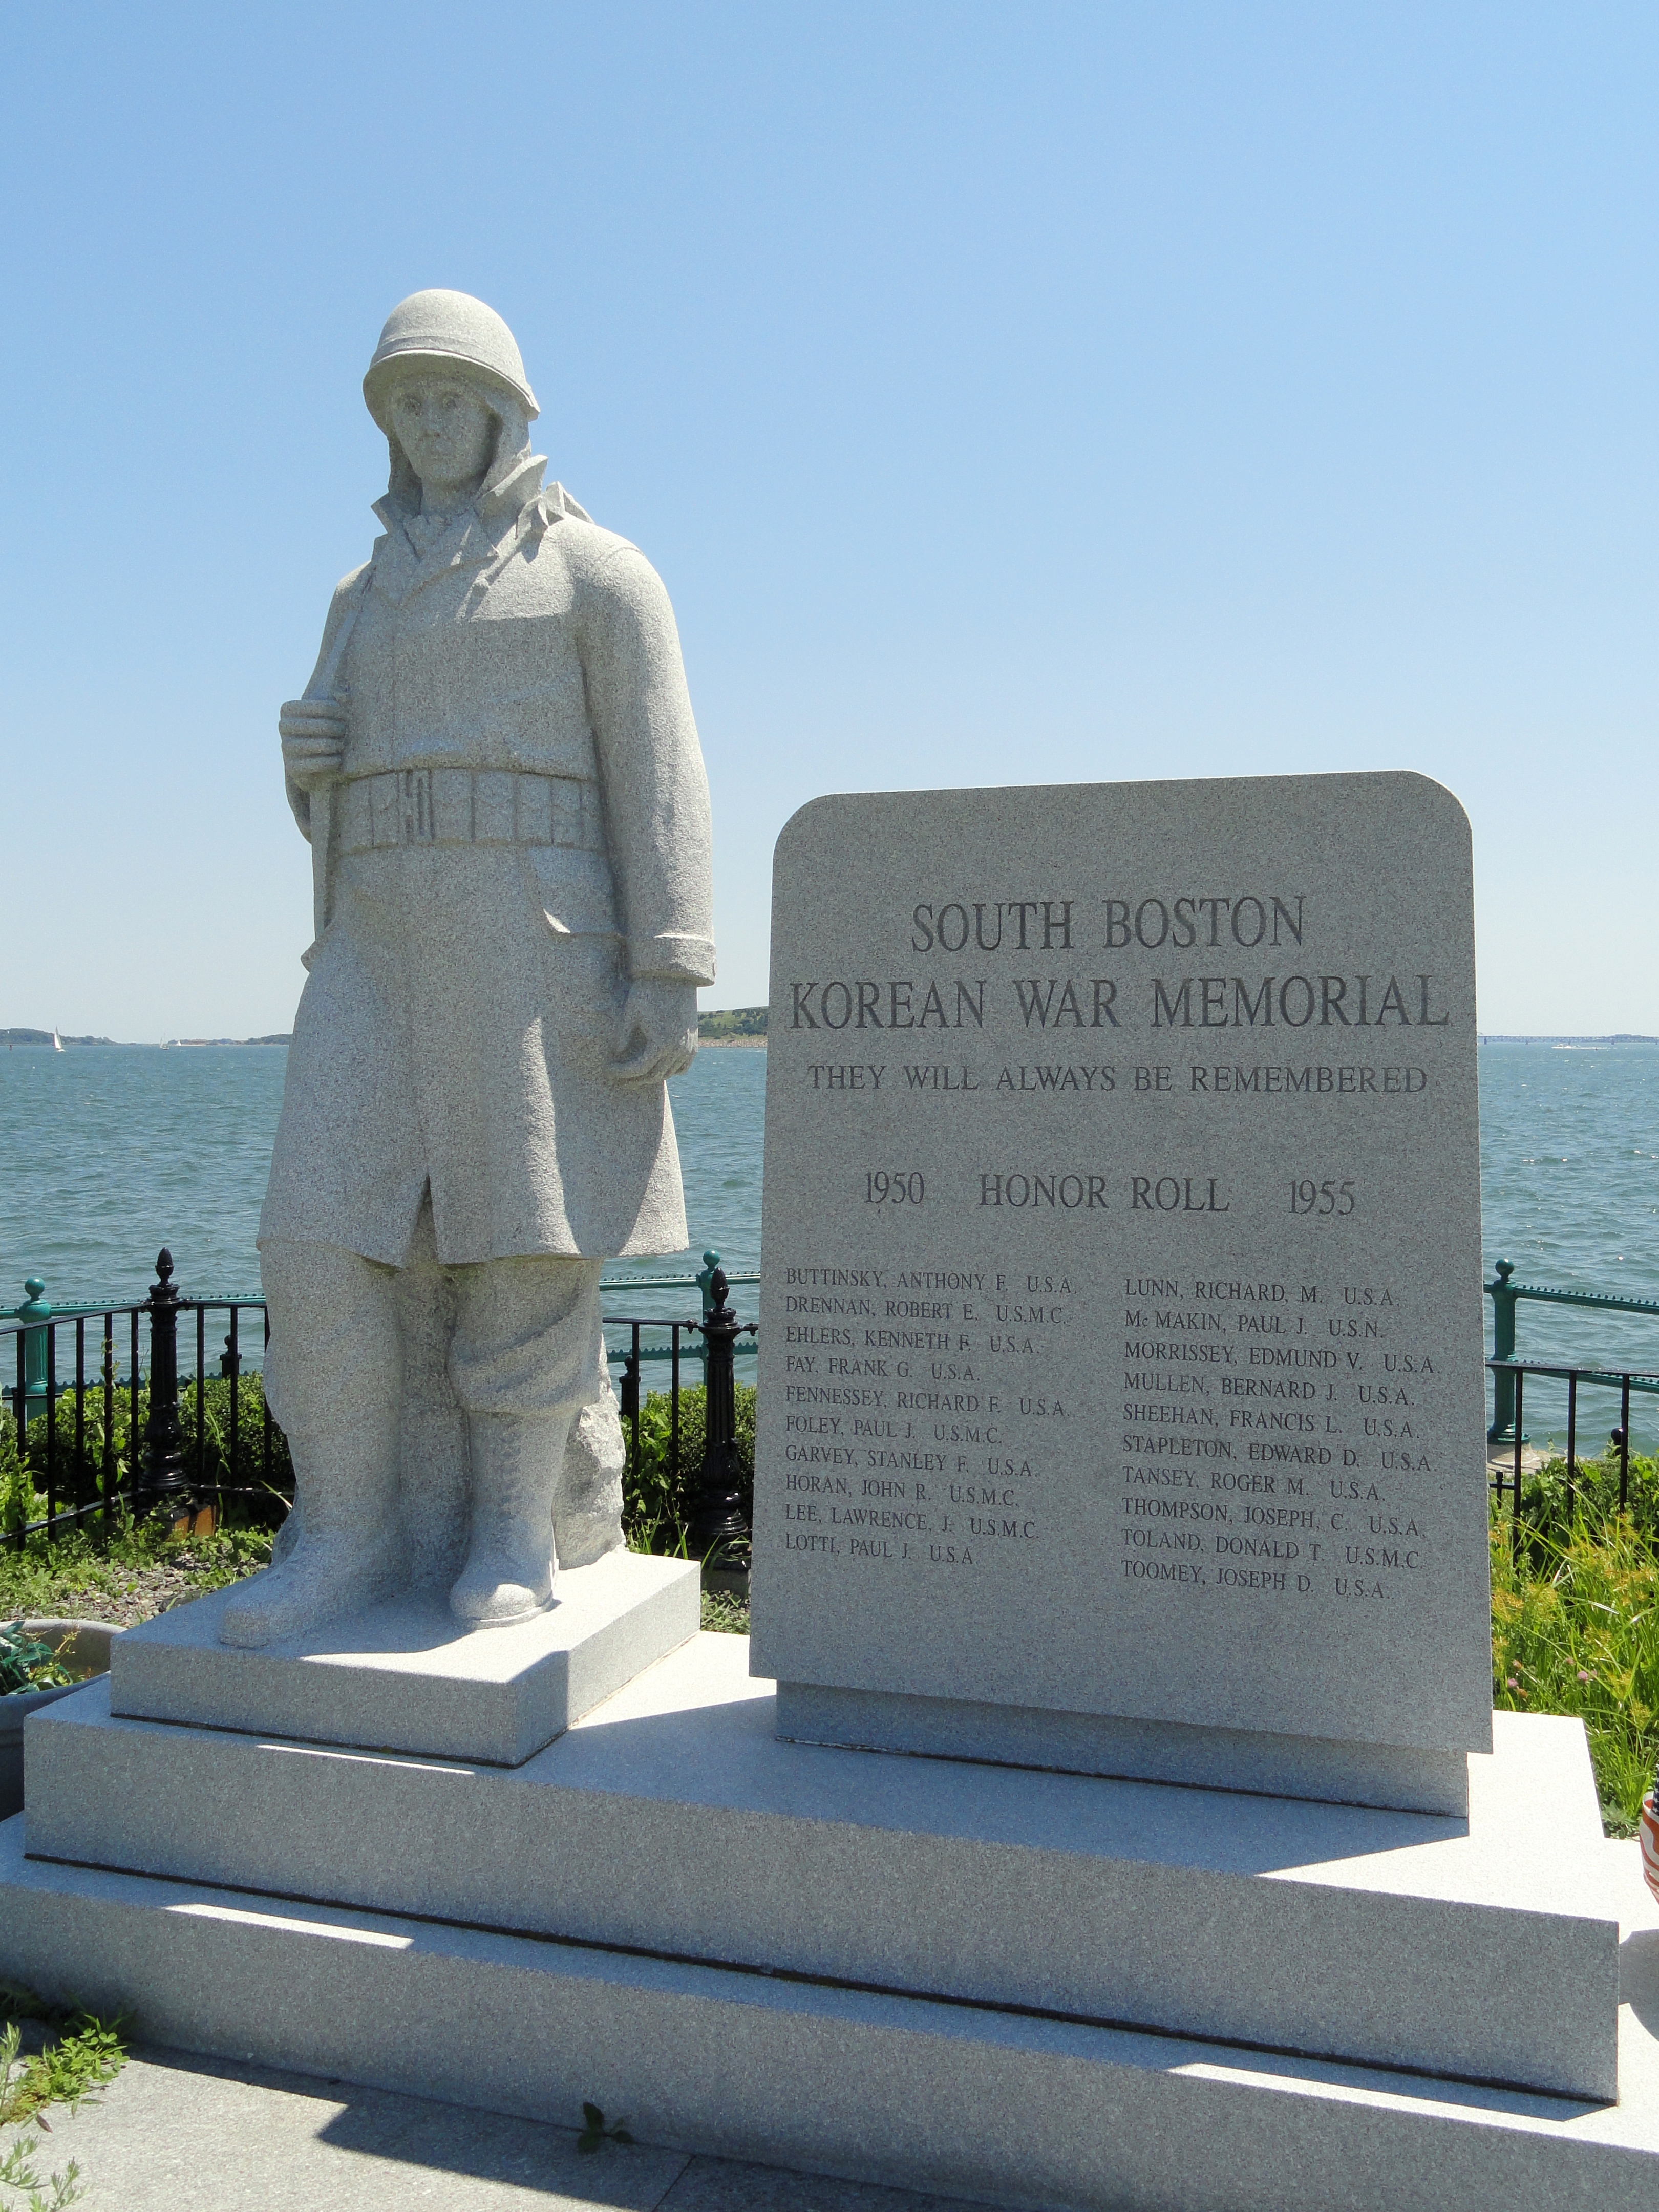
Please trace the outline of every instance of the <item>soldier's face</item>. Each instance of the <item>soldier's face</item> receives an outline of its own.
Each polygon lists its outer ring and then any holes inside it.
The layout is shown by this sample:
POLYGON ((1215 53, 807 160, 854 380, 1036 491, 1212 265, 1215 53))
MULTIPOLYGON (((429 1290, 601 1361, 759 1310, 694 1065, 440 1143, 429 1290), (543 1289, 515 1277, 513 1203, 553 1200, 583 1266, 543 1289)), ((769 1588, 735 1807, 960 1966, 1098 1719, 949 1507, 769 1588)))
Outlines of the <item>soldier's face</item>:
POLYGON ((477 390, 465 380, 416 371, 400 380, 391 401, 392 426, 405 454, 424 486, 446 489, 471 483, 482 477, 490 460, 495 430, 495 418, 477 390))

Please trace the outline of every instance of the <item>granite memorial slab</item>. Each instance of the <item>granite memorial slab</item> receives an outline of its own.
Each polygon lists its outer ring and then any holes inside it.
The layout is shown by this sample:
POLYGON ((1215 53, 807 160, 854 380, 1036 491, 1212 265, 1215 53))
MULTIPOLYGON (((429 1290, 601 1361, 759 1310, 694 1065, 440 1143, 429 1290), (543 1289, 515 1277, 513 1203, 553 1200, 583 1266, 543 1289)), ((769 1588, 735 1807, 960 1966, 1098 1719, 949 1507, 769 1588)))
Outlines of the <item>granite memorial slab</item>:
POLYGON ((1389 773, 826 797, 801 810, 779 839, 775 874, 752 1613, 754 1671, 777 1678, 779 1729, 796 1738, 1459 1813, 1468 1805, 1467 1757, 1492 1745, 1473 914, 1469 826, 1453 795, 1417 775, 1389 773))

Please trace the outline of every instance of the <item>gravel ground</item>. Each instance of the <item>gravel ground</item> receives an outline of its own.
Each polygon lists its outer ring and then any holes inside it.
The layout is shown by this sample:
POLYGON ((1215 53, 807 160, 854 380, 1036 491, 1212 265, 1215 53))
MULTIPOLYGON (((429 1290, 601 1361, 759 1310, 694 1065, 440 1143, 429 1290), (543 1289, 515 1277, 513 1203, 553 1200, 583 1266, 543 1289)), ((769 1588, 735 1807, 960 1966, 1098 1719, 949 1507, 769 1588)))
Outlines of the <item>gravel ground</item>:
MULTIPOLYGON (((199 1571, 181 1561, 139 1568, 101 1567, 95 1582, 88 1581, 84 1587, 60 1586, 63 1616, 106 1623, 123 1627, 131 1626, 204 1594, 208 1584, 199 1571)), ((210 1586, 217 1588, 227 1577, 215 1577, 210 1586)))
MULTIPOLYGON (((167 1561, 143 1566, 120 1565, 104 1560, 82 1563, 80 1569, 55 1578, 51 1595, 30 1592, 23 1607, 33 1617, 73 1618, 129 1627, 238 1578, 221 1565, 204 1563, 182 1552, 167 1561)), ((703 1595, 702 1627, 713 1632, 748 1633, 747 1597, 719 1591, 703 1595)), ((0 1601, 0 1617, 10 1617, 4 1602, 0 1601)))

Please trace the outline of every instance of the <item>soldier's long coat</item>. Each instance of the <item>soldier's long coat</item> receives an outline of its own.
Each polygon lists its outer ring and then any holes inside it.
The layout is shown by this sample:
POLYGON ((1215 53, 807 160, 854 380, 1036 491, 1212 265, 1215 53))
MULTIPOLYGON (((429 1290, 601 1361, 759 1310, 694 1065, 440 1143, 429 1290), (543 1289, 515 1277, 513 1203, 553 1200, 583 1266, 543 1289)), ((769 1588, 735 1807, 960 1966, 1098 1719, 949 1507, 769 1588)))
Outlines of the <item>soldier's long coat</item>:
MULTIPOLYGON (((337 587, 307 697, 346 694, 349 722, 342 782, 332 791, 331 918, 313 951, 296 1021, 260 1235, 327 1240, 389 1265, 402 1263, 428 1183, 439 1259, 451 1264, 537 1255, 607 1255, 680 1250, 687 1240, 677 1145, 665 1086, 617 1084, 608 1072, 628 981, 641 976, 706 983, 713 973, 708 793, 672 609, 661 582, 636 548, 592 524, 527 459, 446 529, 379 504, 386 530, 368 563, 337 587)), ((296 817, 310 836, 310 802, 290 785, 296 817)))

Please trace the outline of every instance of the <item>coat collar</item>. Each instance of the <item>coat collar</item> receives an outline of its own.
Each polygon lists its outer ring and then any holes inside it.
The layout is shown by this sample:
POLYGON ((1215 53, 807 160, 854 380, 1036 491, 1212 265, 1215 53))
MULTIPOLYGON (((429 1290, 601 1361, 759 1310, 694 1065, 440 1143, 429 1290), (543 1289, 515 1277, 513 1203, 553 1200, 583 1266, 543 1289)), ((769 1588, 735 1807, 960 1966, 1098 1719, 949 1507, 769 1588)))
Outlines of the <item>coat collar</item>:
POLYGON ((501 478, 487 483, 472 502, 434 534, 410 529, 404 508, 389 494, 374 502, 373 509, 386 533, 375 548, 376 581, 388 596, 400 601, 417 588, 457 568, 489 569, 492 574, 528 539, 537 539, 567 515, 586 521, 592 518, 557 483, 544 488, 546 458, 526 453, 510 463, 501 478))

